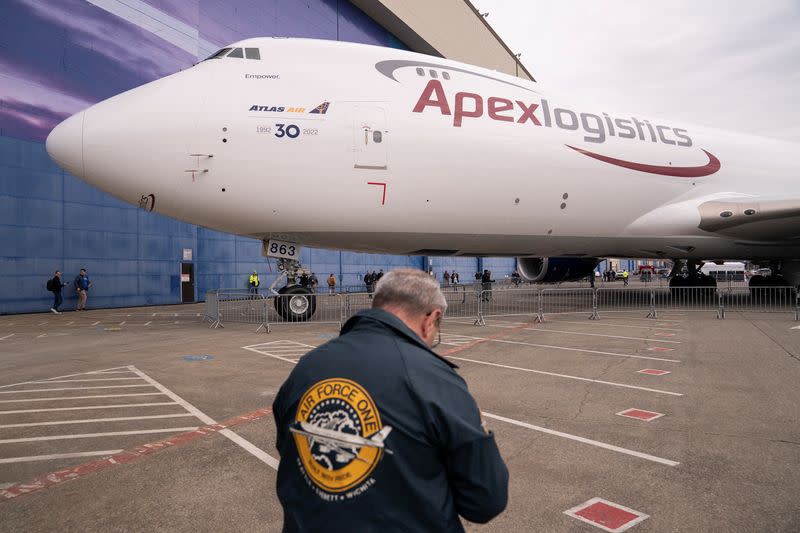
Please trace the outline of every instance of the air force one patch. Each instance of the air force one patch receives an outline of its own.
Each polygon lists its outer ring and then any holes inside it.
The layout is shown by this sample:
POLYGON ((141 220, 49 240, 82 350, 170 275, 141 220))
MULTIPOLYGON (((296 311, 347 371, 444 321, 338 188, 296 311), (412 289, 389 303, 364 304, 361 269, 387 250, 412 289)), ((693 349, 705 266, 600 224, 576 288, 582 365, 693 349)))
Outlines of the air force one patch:
POLYGON ((383 427, 377 407, 367 391, 355 382, 339 377, 318 382, 309 388, 300 400, 294 423, 290 427, 299 456, 299 465, 310 485, 321 498, 327 501, 337 501, 351 498, 368 489, 376 481, 369 477, 385 453, 392 454, 383 442, 392 430, 390 426, 383 427))

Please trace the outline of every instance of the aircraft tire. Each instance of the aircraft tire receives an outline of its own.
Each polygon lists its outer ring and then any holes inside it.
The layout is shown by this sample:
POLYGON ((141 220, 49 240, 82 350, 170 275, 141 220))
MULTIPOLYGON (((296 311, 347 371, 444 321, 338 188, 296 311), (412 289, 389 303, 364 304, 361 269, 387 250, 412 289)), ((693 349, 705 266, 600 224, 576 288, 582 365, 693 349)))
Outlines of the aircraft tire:
POLYGON ((316 296, 306 288, 296 285, 284 287, 278 291, 280 296, 275 298, 274 304, 277 312, 281 317, 288 322, 304 322, 310 320, 316 310, 316 296))

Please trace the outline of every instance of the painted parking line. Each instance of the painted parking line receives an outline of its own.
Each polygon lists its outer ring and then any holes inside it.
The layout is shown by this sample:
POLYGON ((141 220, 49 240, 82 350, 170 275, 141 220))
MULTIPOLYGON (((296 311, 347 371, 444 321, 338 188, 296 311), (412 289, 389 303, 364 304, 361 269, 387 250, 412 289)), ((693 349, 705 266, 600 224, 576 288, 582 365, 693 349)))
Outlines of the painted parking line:
POLYGON ((664 347, 650 347, 646 349, 648 350, 646 351, 662 352, 674 351, 674 348, 664 347))
MULTIPOLYGON (((193 414, 207 425, 217 425, 216 421, 162 385, 132 366, 127 367, 166 395, 178 403, 185 409, 193 414)), ((228 429, 223 429, 218 432, 238 445, 255 457, 274 469, 277 470, 278 464, 278 460, 273 457, 247 440, 228 429)))
POLYGON ((564 438, 585 444, 594 446, 611 451, 631 456, 672 467, 679 465, 679 462, 624 448, 614 445, 543 427, 486 412, 485 411, 481 414, 486 417, 547 434, 564 438))
POLYGON ((288 340, 279 340, 270 342, 242 347, 243 349, 280 360, 295 364, 301 356, 316 348, 315 346, 288 340))
POLYGON ((683 396, 683 394, 675 392, 620 383, 575 376, 532 369, 501 364, 479 360, 453 356, 445 356, 451 359, 507 369, 544 375, 561 378, 581 381, 623 388, 626 388, 674 396, 683 396))
POLYGON ((129 404, 115 404, 90 406, 68 407, 54 408, 17 410, 0 411, 0 415, 5 414, 39 413, 44 412, 55 412, 68 411, 87 410, 110 409, 120 408, 143 407, 165 406, 172 405, 179 405, 175 402, 151 402, 153 403, 129 404))
POLYGON ((27 381, 3 385, 0 385, 0 389, 4 388, 8 388, 20 385, 49 382, 55 380, 78 376, 121 372, 126 373, 132 373, 124 367, 111 367, 111 368, 94 371, 70 374, 52 377, 47 379, 27 381))
POLYGON ((634 408, 630 408, 614 414, 620 416, 625 417, 647 422, 657 419, 661 417, 666 416, 662 413, 655 412, 634 408))
POLYGON ((11 333, 11 334, 1 337, 0 336, 0 341, 5 340, 11 337, 15 336, 15 333, 11 333))
POLYGON ((197 426, 179 427, 141 430, 136 430, 113 432, 107 432, 84 434, 69 434, 46 436, 18 438, 12 439, 4 439, 0 440, 0 444, 34 442, 58 440, 67 440, 89 438, 146 434, 160 433, 190 431, 197 429, 197 426))
POLYGON ((5 403, 22 403, 42 401, 48 402, 64 400, 87 399, 109 398, 132 397, 161 395, 163 393, 157 392, 147 392, 143 393, 118 394, 106 395, 97 395, 75 396, 50 397, 38 398, 28 398, 4 400, 0 400, 0 404, 5 403))
POLYGON ((596 497, 563 512, 567 515, 611 533, 620 533, 647 519, 649 515, 601 498, 596 497))
POLYGON ((656 330, 677 331, 683 331, 682 328, 652 326, 647 326, 624 324, 605 324, 600 321, 585 321, 585 322, 561 320, 551 320, 550 323, 569 324, 592 326, 624 328, 656 330))
MULTIPOLYGON (((122 451, 116 450, 109 450, 102 452, 83 452, 87 454, 108 456, 102 459, 57 471, 41 476, 27 483, 15 484, 9 487, 0 488, 0 503, 20 496, 38 491, 112 467, 133 462, 166 449, 184 445, 201 438, 219 433, 230 432, 228 428, 262 419, 271 413, 271 408, 263 408, 252 412, 238 416, 219 424, 207 425, 186 433, 179 434, 157 442, 141 445, 131 449, 122 451)), ((22 462, 29 460, 41 460, 59 458, 55 456, 35 456, 33 457, 19 457, 8 459, 4 462, 22 462)), ((274 466, 277 470, 277 460, 274 466)))
MULTIPOLYGON (((20 463, 24 462, 43 461, 62 459, 67 459, 84 457, 103 456, 112 455, 120 452, 123 450, 103 450, 101 451, 93 451, 69 453, 19 457, 7 458, 0 458, 0 464, 20 463)), ((8 488, 17 484, 12 483, 5 486, 0 486, 0 490, 8 488)))
POLYGON ((171 418, 176 418, 194 416, 190 413, 175 413, 173 414, 151 415, 128 417, 115 417, 90 419, 54 421, 30 423, 24 423, 0 425, 0 429, 26 427, 34 427, 60 425, 113 422, 124 421, 162 419, 171 418))
POLYGON ((149 384, 142 384, 140 385, 113 385, 99 386, 75 387, 40 389, 12 390, 0 391, 0 394, 14 394, 21 393, 44 392, 56 391, 73 390, 111 389, 124 388, 149 387, 149 384))
MULTIPOLYGON (((671 343, 679 344, 682 342, 680 341, 645 338, 603 334, 567 331, 563 330, 557 330, 537 328, 525 328, 526 331, 534 331, 540 333, 555 333, 568 335, 587 336, 610 338, 618 339, 642 341, 648 342, 671 343)), ((658 335, 656 332, 654 335, 658 335)))
MULTIPOLYGON (((493 339, 482 337, 468 337, 477 341, 494 342, 534 347, 567 351, 572 351, 580 353, 588 353, 594 355, 614 356, 619 357, 651 360, 674 363, 680 363, 680 360, 639 355, 616 353, 618 352, 608 352, 596 350, 567 347, 553 345, 549 345, 519 341, 515 341, 503 339, 493 339)), ((673 351, 672 347, 665 350, 673 351)))
POLYGON ((661 376, 666 375, 672 373, 669 371, 657 369, 643 369, 636 372, 638 373, 642 373, 643 374, 657 376, 661 376))

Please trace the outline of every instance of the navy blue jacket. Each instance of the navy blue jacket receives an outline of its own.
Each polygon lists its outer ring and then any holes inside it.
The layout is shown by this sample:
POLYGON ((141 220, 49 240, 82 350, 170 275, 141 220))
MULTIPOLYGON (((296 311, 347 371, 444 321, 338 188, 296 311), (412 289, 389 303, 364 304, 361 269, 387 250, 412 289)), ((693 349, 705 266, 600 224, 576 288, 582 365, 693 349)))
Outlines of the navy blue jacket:
POLYGON ((342 328, 341 336, 310 352, 301 359, 279 391, 273 405, 280 459, 276 490, 284 510, 284 531, 354 531, 363 532, 412 531, 463 532, 458 515, 474 522, 487 522, 505 509, 508 492, 508 470, 501 457, 493 435, 483 429, 478 408, 463 379, 454 371, 455 366, 435 353, 395 315, 374 308, 354 316, 342 328), (346 446, 290 431, 300 429, 299 422, 364 438, 374 438, 380 429, 393 428, 382 443, 389 452, 370 446, 346 446))

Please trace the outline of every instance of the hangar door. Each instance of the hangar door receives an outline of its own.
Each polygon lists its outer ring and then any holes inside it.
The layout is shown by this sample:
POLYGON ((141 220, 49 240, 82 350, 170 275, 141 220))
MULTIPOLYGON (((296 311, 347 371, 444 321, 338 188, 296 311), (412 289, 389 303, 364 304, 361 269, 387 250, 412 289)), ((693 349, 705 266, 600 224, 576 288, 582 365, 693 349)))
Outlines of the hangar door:
POLYGON ((384 108, 378 106, 356 105, 354 109, 354 140, 355 168, 383 170, 387 169, 387 157, 388 153, 387 142, 386 113, 384 108))

